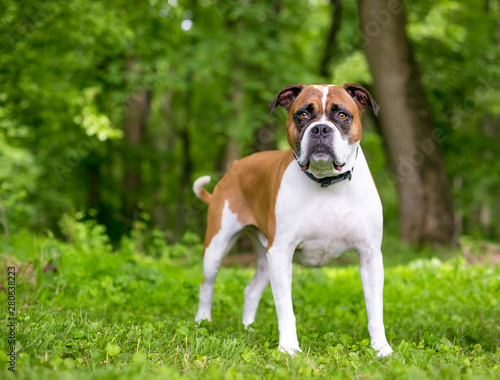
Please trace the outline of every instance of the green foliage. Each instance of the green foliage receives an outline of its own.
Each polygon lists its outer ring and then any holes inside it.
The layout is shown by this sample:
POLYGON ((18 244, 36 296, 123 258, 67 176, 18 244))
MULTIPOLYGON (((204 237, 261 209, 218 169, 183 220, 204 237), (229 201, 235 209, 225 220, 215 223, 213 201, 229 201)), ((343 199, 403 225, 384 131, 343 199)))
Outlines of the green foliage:
MULTIPOLYGON (((106 225, 113 245, 137 228, 136 222, 145 222, 148 230, 156 226, 165 232, 169 240, 179 240, 187 229, 202 233, 205 208, 190 193, 191 181, 201 174, 211 173, 215 180, 223 174, 232 148, 240 157, 261 149, 258 139, 260 134, 280 148, 288 148, 283 130, 284 114, 279 110, 276 117, 268 116, 267 105, 278 90, 288 83, 347 82, 371 83, 371 77, 361 47, 356 2, 343 2, 342 23, 330 66, 331 78, 322 78, 317 74, 331 20, 328 2, 300 0, 235 2, 225 1, 158 0, 134 4, 122 0, 84 1, 80 0, 28 2, 6 1, 0 17, 0 32, 7 37, 0 40, 0 160, 0 222, 5 236, 27 227, 43 233, 49 230, 62 235, 59 225, 60 216, 78 210, 106 225), (133 119, 141 96, 149 99, 142 120, 133 119), (126 185, 134 175, 138 184, 131 191, 126 185), (131 138, 130 125, 135 125, 138 141, 131 138), (147 222, 140 218, 144 212, 150 216, 147 222)), ((438 127, 445 131, 444 150, 456 208, 466 233, 495 238, 499 233, 498 179, 492 173, 498 172, 499 82, 498 3, 485 2, 486 9, 473 2, 442 1, 408 1, 408 31, 421 66, 425 85, 438 127)), ((369 153, 374 175, 382 195, 390 231, 396 231, 397 207, 394 187, 387 170, 383 145, 370 136, 370 121, 366 122, 364 147, 369 153)))
MULTIPOLYGON (((8 262, 15 262, 18 269, 17 282, 18 325, 17 330, 17 371, 15 375, 7 371, 6 358, 9 351, 5 340, 0 341, 0 368, 3 378, 39 379, 120 378, 259 378, 300 378, 312 376, 342 378, 494 378, 500 368, 498 317, 500 310, 500 268, 485 264, 467 265, 461 257, 444 262, 436 258, 414 260, 415 252, 408 254, 406 262, 394 265, 403 247, 386 247, 386 275, 384 298, 385 322, 388 338, 396 352, 389 359, 375 359, 375 352, 369 346, 367 322, 358 270, 355 265, 317 269, 294 268, 293 296, 300 343, 304 352, 292 358, 277 351, 278 330, 274 306, 270 289, 265 290, 255 322, 247 331, 241 323, 243 291, 253 274, 252 269, 222 268, 216 286, 212 323, 193 324, 197 304, 199 284, 202 280, 201 252, 196 235, 185 235, 184 243, 173 246, 164 244, 156 258, 135 252, 127 247, 114 251, 102 229, 93 222, 72 220, 66 216, 64 228, 71 232, 72 242, 64 243, 51 238, 37 239, 27 234, 14 236, 8 241, 0 240, 0 248, 8 262)), ((7 328, 4 322, 0 327, 3 337, 7 328)), ((474 246, 474 241, 463 242, 468 247, 474 246)))
POLYGON ((495 194, 500 182, 498 176, 491 174, 500 171, 500 164, 496 158, 500 153, 500 117, 500 110, 498 100, 500 96, 500 70, 498 64, 500 52, 498 20, 500 13, 499 4, 486 2, 482 8, 472 1, 412 2, 410 6, 408 33, 415 43, 415 51, 420 62, 424 83, 438 128, 444 131, 443 147, 445 152, 447 170, 453 187, 456 211, 463 220, 463 228, 470 234, 492 238, 498 235, 500 205, 495 194))

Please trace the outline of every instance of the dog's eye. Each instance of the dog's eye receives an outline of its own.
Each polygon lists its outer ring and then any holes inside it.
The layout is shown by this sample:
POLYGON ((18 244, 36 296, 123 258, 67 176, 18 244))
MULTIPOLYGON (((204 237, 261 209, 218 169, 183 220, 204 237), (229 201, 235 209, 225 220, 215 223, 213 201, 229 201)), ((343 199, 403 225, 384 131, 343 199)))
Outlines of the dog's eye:
POLYGON ((343 112, 339 112, 337 116, 338 119, 345 119, 347 118, 347 114, 343 112))
POLYGON ((307 112, 303 111, 300 114, 299 112, 299 117, 304 120, 309 118, 309 114, 307 112))

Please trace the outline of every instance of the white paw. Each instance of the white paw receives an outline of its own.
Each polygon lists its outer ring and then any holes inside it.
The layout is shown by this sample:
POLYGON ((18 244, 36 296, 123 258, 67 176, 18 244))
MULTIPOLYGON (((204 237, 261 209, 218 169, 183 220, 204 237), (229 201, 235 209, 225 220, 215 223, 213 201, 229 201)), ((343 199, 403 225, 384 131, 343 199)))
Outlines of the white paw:
POLYGON ((298 345, 298 343, 293 345, 281 344, 281 342, 278 348, 278 349, 280 352, 287 353, 293 357, 295 357, 296 356, 298 352, 302 352, 302 351, 298 345))
POLYGON ((245 330, 253 332, 254 331, 256 330, 252 327, 251 326, 251 325, 253 322, 249 323, 243 323, 244 325, 245 330))
POLYGON ((203 321, 204 320, 208 320, 206 321, 211 322, 211 315, 201 312, 202 313, 198 312, 195 318, 195 323, 199 323, 203 321))
POLYGON ((377 358, 380 358, 390 356, 393 352, 392 348, 391 347, 388 343, 385 343, 385 345, 380 345, 382 346, 378 347, 375 345, 374 344, 373 348, 378 351, 376 355, 377 358))

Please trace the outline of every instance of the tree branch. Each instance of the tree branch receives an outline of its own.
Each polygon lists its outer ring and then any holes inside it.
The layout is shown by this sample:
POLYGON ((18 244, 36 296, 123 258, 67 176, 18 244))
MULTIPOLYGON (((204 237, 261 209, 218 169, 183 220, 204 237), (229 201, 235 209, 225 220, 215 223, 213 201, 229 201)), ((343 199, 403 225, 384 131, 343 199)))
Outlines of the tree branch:
POLYGON ((342 12, 342 0, 332 0, 332 7, 331 9, 332 13, 331 18, 332 22, 330 30, 328 36, 322 60, 320 66, 320 75, 325 78, 327 78, 330 76, 329 65, 332 58, 335 47, 336 37, 341 28, 342 12))

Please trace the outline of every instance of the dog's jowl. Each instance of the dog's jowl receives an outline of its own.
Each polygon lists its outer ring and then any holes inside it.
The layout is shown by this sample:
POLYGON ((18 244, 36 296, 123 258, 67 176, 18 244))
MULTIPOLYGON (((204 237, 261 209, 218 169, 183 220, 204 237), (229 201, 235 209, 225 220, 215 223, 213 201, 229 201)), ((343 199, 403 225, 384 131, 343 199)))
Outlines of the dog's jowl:
POLYGON ((360 263, 360 272, 368 318, 368 328, 372 347, 378 351, 378 356, 388 356, 392 350, 386 339, 383 321, 383 292, 384 274, 381 249, 383 219, 381 202, 360 144, 362 134, 361 113, 368 106, 376 115, 379 108, 367 90, 356 84, 332 85, 310 85, 298 84, 288 86, 279 92, 269 106, 272 113, 276 106, 283 106, 288 112, 286 131, 291 150, 260 152, 235 162, 210 195, 203 187, 210 181, 210 177, 200 177, 193 185, 195 194, 208 204, 208 219, 204 247, 204 280, 200 292, 200 302, 195 321, 210 320, 215 280, 223 258, 245 226, 255 243, 258 256, 257 272, 245 290, 243 321, 246 327, 253 322, 262 292, 270 282, 278 316, 279 338, 279 349, 292 355, 300 351, 291 294, 292 274, 292 261, 309 266, 322 266, 347 251, 358 251, 360 263))

